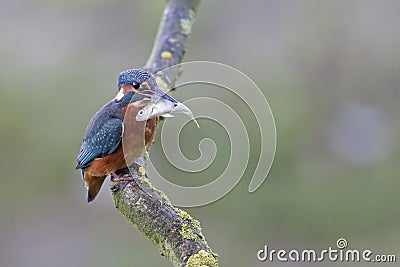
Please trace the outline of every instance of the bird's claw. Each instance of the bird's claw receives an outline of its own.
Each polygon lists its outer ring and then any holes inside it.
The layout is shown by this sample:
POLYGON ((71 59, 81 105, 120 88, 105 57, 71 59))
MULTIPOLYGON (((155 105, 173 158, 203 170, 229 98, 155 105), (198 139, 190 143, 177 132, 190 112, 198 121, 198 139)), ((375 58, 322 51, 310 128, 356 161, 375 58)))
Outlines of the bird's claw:
POLYGON ((114 182, 118 182, 125 181, 130 182, 134 181, 134 178, 129 176, 118 176, 115 172, 111 174, 111 180, 114 182))
POLYGON ((130 182, 134 181, 134 178, 130 177, 122 177, 118 178, 115 178, 111 179, 115 182, 119 182, 124 181, 130 182))

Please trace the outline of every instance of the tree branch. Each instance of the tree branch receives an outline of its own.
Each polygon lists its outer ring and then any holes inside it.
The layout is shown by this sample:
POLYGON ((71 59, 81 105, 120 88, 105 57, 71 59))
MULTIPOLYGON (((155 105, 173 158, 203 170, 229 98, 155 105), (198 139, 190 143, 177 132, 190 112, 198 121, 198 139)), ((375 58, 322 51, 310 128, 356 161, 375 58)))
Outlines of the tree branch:
POLYGON ((170 68, 169 70, 165 71, 168 67, 178 64, 181 62, 187 47, 187 38, 190 36, 195 19, 195 15, 201 0, 170 0, 165 7, 153 48, 150 56, 145 66, 146 69, 153 73, 157 73, 157 77, 161 79, 157 81, 159 86, 163 89, 170 89, 174 87, 175 82, 178 77, 177 68, 170 68))
MULTIPOLYGON (((174 266, 208 266, 213 267, 218 266, 217 254, 213 253, 202 234, 199 222, 191 217, 188 213, 173 206, 164 193, 153 187, 148 180, 137 170, 132 168, 123 170, 120 172, 133 178, 134 182, 120 182, 111 184, 112 198, 115 206, 131 224, 158 247, 162 255, 166 256, 174 266)), ((170 0, 166 5, 152 51, 145 68, 156 74, 158 85, 165 90, 172 89, 179 74, 176 67, 166 71, 161 70, 181 62, 186 48, 186 41, 190 34, 200 0, 170 0)), ((146 160, 142 157, 139 161, 143 167, 146 160)), ((138 169, 143 172, 142 168, 138 169)))

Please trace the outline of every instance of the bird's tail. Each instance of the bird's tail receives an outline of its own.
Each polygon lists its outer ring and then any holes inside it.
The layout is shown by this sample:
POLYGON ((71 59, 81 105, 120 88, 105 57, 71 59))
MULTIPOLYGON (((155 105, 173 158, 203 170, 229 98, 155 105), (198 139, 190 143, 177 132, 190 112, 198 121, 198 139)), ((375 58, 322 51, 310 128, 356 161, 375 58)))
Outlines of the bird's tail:
POLYGON ((95 198, 100 190, 103 183, 106 177, 107 176, 99 176, 101 177, 96 176, 92 176, 86 172, 84 174, 84 179, 87 190, 87 199, 88 203, 92 202, 95 198))

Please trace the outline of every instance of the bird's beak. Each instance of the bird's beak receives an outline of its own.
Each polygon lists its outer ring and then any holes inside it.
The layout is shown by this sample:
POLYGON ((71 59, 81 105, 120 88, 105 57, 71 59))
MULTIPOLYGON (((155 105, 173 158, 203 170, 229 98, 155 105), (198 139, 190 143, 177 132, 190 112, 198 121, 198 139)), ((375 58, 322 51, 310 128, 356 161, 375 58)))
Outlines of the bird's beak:
POLYGON ((174 99, 174 98, 165 92, 160 89, 159 87, 155 87, 155 93, 159 96, 167 100, 168 100, 173 103, 178 103, 178 101, 174 99))
POLYGON ((177 102, 177 104, 174 108, 170 113, 171 114, 175 113, 179 113, 187 115, 192 119, 198 128, 200 128, 200 127, 191 110, 185 105, 183 103, 177 102))
POLYGON ((192 112, 187 106, 182 103, 181 103, 176 100, 171 96, 166 93, 157 87, 156 86, 155 92, 162 97, 161 99, 165 101, 166 100, 172 103, 173 103, 173 109, 169 112, 167 112, 163 115, 166 117, 170 116, 169 117, 173 116, 172 113, 179 114, 179 113, 188 115, 194 122, 199 129, 199 125, 198 123, 194 117, 192 112))
POLYGON ((169 117, 173 117, 173 114, 185 114, 189 116, 195 123, 198 128, 200 126, 194 117, 192 111, 184 104, 177 101, 172 97, 166 93, 165 93, 159 89, 161 91, 155 91, 159 98, 153 98, 154 102, 150 102, 144 109, 151 109, 148 116, 149 118, 157 116, 169 117))

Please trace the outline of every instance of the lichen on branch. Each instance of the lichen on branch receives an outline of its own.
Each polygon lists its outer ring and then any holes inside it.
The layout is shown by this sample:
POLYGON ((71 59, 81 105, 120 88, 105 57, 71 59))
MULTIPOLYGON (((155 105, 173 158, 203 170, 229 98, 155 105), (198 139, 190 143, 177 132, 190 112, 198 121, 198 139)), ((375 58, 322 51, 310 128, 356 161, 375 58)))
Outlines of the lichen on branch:
MULTIPOLYGON (((199 221, 195 219, 186 212, 173 206, 166 195, 154 187, 145 176, 145 168, 146 155, 137 161, 142 167, 121 170, 119 174, 133 177, 134 182, 111 182, 111 188, 112 198, 115 206, 131 224, 152 242, 159 249, 161 254, 168 258, 174 266, 201 266, 218 267, 218 255, 214 253, 208 245, 203 234, 199 221)), ((145 66, 151 72, 155 74, 160 88, 167 90, 172 89, 179 75, 177 68, 169 68, 166 72, 165 69, 181 62, 187 47, 187 39, 191 33, 200 0, 169 0, 165 8, 151 54, 145 66)))
POLYGON ((189 265, 204 258, 203 262, 212 262, 212 265, 203 264, 199 266, 217 266, 217 256, 208 245, 202 233, 200 223, 186 212, 173 206, 165 194, 152 186, 147 178, 142 176, 136 169, 122 171, 133 178, 134 182, 123 182, 113 183, 111 187, 113 201, 116 207, 132 225, 151 241, 160 251, 161 255, 165 256, 176 266, 196 266, 198 265, 189 265), (207 257, 204 256, 206 252, 207 257))

